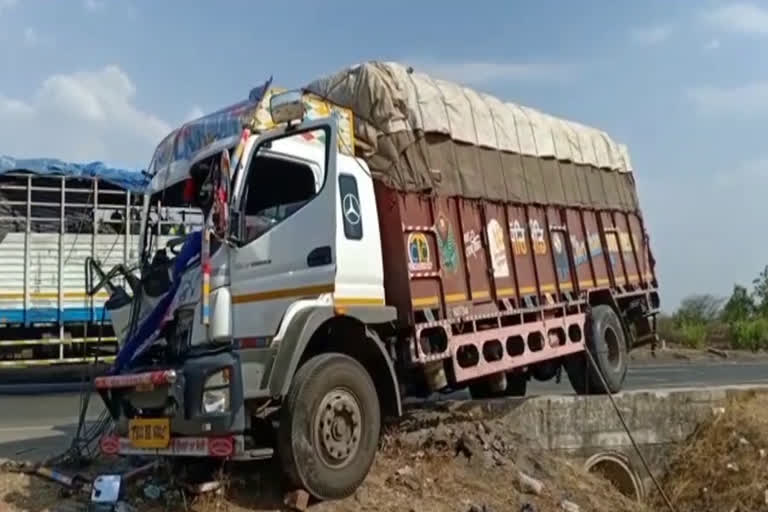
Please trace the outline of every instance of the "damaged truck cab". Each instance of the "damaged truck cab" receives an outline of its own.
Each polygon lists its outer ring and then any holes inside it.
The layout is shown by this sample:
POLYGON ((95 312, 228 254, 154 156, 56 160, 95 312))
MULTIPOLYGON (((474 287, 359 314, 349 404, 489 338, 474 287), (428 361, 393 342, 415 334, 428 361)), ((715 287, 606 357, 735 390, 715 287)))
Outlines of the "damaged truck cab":
MULTIPOLYGON (((299 119, 285 119, 283 126, 238 140, 242 147, 226 147, 189 163, 189 175, 196 177, 194 202, 212 217, 212 168, 241 151, 240 163, 231 173, 226 232, 210 237, 210 262, 202 261, 203 251, 188 262, 180 273, 173 270, 186 248, 203 241, 200 232, 189 236, 170 250, 158 250, 147 273, 151 280, 166 279, 165 293, 176 290, 165 309, 166 322, 139 355, 134 353, 119 373, 99 378, 96 384, 116 421, 115 433, 102 439, 102 448, 110 453, 224 457, 243 460, 271 457, 276 445, 287 473, 321 499, 345 495, 362 481, 375 455, 382 413, 395 416, 401 411, 400 394, 391 358, 375 330, 396 321, 396 309, 385 305, 381 246, 373 183, 366 165, 353 157, 337 153, 338 125, 335 117, 303 121, 302 95, 286 93, 272 97, 271 116, 280 122, 281 110, 296 114, 299 119), (308 458, 304 446, 317 446, 316 459, 308 458), (275 441, 269 431, 274 420, 280 423, 275 441), (201 285, 206 266, 210 269, 208 286, 201 285)), ((152 185, 168 188, 189 177, 159 173, 154 176, 152 185)), ((138 331, 158 306, 154 300, 138 321, 138 331)), ((137 343, 145 345, 149 328, 137 343)))
POLYGON ((556 379, 564 369, 576 393, 615 393, 622 388, 631 347, 655 340, 655 317, 659 304, 653 262, 628 163, 607 135, 483 98, 485 112, 495 109, 495 141, 480 141, 484 120, 477 98, 465 92, 468 111, 446 106, 458 96, 447 91, 438 107, 475 126, 474 146, 463 140, 460 127, 436 128, 435 97, 426 93, 428 77, 414 74, 412 90, 403 96, 405 69, 392 63, 366 63, 300 91, 276 92, 265 85, 252 91, 248 100, 182 126, 160 143, 151 163, 148 208, 158 194, 182 194, 202 211, 206 227, 154 252, 151 222, 143 231, 141 275, 129 277, 130 291, 114 285, 106 307, 121 337, 118 357, 109 374, 96 379, 96 386, 114 419, 115 429, 101 440, 102 451, 112 454, 148 454, 249 460, 277 456, 288 479, 321 500, 348 497, 365 478, 374 459, 383 420, 402 413, 401 397, 422 397, 468 389, 473 399, 525 395, 528 379, 556 379), (524 143, 520 119, 528 119, 531 141, 549 133, 552 148, 524 143), (605 143, 605 155, 586 148, 605 143))

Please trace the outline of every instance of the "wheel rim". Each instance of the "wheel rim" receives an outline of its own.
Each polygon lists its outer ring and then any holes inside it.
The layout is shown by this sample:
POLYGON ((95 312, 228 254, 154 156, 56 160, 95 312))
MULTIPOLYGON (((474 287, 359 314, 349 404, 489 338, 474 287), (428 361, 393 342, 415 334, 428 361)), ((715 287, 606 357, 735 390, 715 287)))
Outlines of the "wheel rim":
POLYGON ((619 338, 616 332, 612 327, 609 326, 605 328, 603 336, 607 349, 607 358, 609 364, 613 370, 619 370, 622 363, 622 353, 620 349, 620 343, 619 338))
POLYGON ((346 389, 335 389, 325 395, 317 410, 314 423, 314 439, 317 452, 324 464, 332 468, 338 469, 346 466, 353 460, 357 453, 360 445, 362 426, 360 405, 356 397, 346 389))

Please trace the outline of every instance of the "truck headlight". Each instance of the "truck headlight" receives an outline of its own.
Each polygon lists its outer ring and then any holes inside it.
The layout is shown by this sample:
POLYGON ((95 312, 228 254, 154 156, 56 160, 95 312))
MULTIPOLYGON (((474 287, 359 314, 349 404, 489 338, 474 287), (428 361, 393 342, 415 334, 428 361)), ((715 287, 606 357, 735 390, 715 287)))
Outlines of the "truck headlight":
POLYGON ((213 373, 208 376, 204 383, 202 399, 202 408, 204 413, 209 414, 226 412, 230 410, 230 368, 224 368, 213 373))

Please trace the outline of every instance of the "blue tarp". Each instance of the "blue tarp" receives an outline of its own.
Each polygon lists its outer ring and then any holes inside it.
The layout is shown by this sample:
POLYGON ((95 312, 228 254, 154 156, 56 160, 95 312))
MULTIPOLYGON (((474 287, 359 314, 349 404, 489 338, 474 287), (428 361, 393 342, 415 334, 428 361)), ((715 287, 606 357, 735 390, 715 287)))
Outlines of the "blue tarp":
POLYGON ((27 171, 41 175, 63 175, 68 177, 85 178, 99 178, 117 186, 133 192, 143 193, 149 182, 148 177, 139 169, 128 169, 111 167, 101 162, 79 163, 65 162, 57 159, 45 158, 39 158, 19 159, 8 156, 0 155, 0 175, 15 171, 27 171))

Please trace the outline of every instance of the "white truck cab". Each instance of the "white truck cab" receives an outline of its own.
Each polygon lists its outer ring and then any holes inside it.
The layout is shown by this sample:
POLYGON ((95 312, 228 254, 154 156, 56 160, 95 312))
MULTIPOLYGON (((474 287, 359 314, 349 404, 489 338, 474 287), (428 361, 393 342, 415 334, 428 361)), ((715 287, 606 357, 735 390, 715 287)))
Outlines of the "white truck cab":
POLYGON ((210 177, 227 175, 227 218, 225 231, 213 231, 208 249, 205 235, 192 235, 176 245, 170 262, 160 258, 171 283, 164 312, 142 312, 133 333, 141 339, 125 342, 114 374, 98 378, 97 385, 118 424, 115 433, 102 441, 102 448, 113 453, 155 453, 173 455, 212 455, 243 459, 271 456, 273 447, 253 436, 258 424, 280 420, 280 452, 288 476, 320 498, 342 497, 362 481, 375 455, 382 406, 387 413, 400 413, 400 401, 394 370, 384 345, 366 326, 395 320, 395 309, 385 305, 380 231, 373 182, 365 161, 337 152, 337 120, 333 117, 302 121, 301 96, 273 96, 272 118, 283 125, 267 132, 231 139, 189 161, 185 173, 170 164, 152 177, 153 193, 196 175, 203 177, 194 185, 204 214, 212 220, 217 186, 210 177), (305 442, 318 443, 317 458, 309 460, 300 445, 305 442), (287 104, 300 118, 280 119, 287 104), (360 362, 364 359, 384 371, 370 373, 360 362), (146 439, 147 426, 156 427, 157 436, 146 439), (189 248, 195 243, 202 245, 199 254, 189 248), (308 413, 316 418, 308 425, 304 416, 308 413), (305 349, 311 342, 316 355, 305 349), (151 393, 140 384, 150 382, 151 393), (159 326, 150 325, 154 314, 159 326), (185 253, 188 260, 179 268, 185 253))

